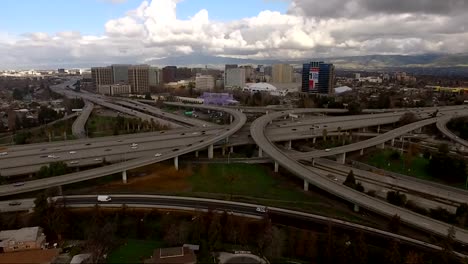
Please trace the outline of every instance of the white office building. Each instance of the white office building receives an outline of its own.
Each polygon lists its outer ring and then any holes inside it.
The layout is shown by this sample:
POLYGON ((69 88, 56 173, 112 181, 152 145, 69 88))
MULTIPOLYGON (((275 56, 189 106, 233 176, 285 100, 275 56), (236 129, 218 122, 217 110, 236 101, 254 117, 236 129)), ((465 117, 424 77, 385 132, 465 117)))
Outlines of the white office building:
POLYGON ((244 88, 246 81, 245 69, 243 68, 234 68, 230 69, 227 69, 225 83, 225 88, 230 89, 240 88, 244 88))
POLYGON ((195 87, 197 90, 204 91, 209 91, 214 89, 215 87, 215 81, 213 76, 209 75, 197 75, 195 81, 195 87))

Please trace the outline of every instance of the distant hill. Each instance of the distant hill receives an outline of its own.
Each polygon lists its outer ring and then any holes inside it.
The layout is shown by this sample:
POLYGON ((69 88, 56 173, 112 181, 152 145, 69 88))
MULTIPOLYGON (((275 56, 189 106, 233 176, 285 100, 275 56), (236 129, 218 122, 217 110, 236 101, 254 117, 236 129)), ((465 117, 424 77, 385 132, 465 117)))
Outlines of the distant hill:
POLYGON ((149 64, 161 65, 170 65, 181 66, 186 65, 195 66, 214 65, 221 66, 225 64, 262 64, 266 65, 281 62, 299 65, 310 60, 321 60, 333 63, 340 69, 362 69, 364 70, 392 68, 410 68, 429 67, 433 68, 442 67, 468 67, 468 54, 433 54, 411 55, 372 55, 345 57, 315 58, 300 60, 281 61, 277 60, 265 60, 243 59, 213 56, 201 54, 191 54, 186 56, 174 57, 170 57, 148 61, 149 64))

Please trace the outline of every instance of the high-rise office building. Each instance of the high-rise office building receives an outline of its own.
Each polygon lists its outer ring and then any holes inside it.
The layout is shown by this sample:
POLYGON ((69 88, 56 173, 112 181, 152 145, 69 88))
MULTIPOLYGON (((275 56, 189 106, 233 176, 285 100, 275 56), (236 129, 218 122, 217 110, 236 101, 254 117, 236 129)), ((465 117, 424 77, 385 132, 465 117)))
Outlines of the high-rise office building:
POLYGON ((322 62, 311 62, 303 65, 302 80, 302 92, 311 93, 325 94, 329 94, 333 93, 334 87, 335 69, 333 64, 329 64, 322 62))
POLYGON ((227 84, 226 86, 227 78, 227 73, 229 69, 234 69, 238 68, 238 65, 236 64, 227 64, 225 65, 224 76, 224 85, 226 88, 227 84))
POLYGON ((181 68, 177 68, 176 73, 176 81, 184 80, 188 80, 188 79, 192 78, 192 70, 191 68, 183 67, 181 68))
POLYGON ((163 84, 164 83, 176 82, 177 67, 175 66, 167 66, 162 69, 163 80, 163 84))
POLYGON ((196 75, 195 87, 197 90, 204 91, 209 91, 214 89, 215 85, 215 80, 213 76, 209 75, 198 75, 197 77, 196 75))
POLYGON ((293 70, 294 70, 292 66, 288 64, 274 64, 272 67, 272 82, 275 83, 292 83, 293 81, 293 70))
POLYGON ((245 73, 245 69, 243 68, 232 68, 227 70, 226 75, 225 84, 225 88, 244 88, 246 81, 245 73))
POLYGON ((112 71, 113 83, 116 84, 120 83, 123 84, 128 84, 128 69, 130 65, 116 64, 112 65, 111 64, 112 71))
POLYGON ((162 80, 161 71, 159 68, 155 67, 149 67, 149 86, 151 87, 155 87, 161 84, 162 80))
POLYGON ((147 65, 134 65, 129 67, 128 71, 129 83, 130 84, 132 89, 132 93, 142 94, 151 92, 150 91, 149 86, 149 66, 147 65))
POLYGON ((92 68, 91 69, 91 73, 94 87, 96 87, 96 90, 99 85, 109 85, 113 83, 112 68, 110 67, 94 67, 92 68))

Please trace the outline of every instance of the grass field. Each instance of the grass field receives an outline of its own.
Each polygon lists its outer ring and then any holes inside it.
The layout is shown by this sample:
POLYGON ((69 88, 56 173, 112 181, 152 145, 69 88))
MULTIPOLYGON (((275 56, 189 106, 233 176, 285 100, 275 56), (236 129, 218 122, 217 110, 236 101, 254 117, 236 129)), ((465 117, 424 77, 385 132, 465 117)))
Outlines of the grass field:
POLYGON ((144 260, 150 258, 153 254, 154 250, 162 246, 162 242, 156 241, 129 240, 127 242, 112 252, 107 259, 107 263, 127 263, 131 264, 136 263, 143 263, 144 260))
POLYGON ((128 172, 128 184, 123 184, 119 179, 103 184, 93 184, 74 190, 67 189, 67 194, 74 194, 131 193, 175 195, 238 201, 262 204, 268 206, 274 206, 302 210, 321 214, 338 216, 344 219, 360 222, 366 221, 357 214, 352 214, 347 206, 334 200, 314 192, 303 192, 301 182, 295 177, 291 179, 273 172, 268 166, 248 164, 184 164, 179 171, 175 170, 171 163, 160 163, 128 172))
POLYGON ((374 152, 368 156, 364 162, 376 167, 379 168, 398 173, 423 179, 428 180, 436 180, 431 176, 429 175, 426 168, 429 163, 428 160, 418 156, 409 157, 407 154, 402 155, 399 160, 392 160, 390 156, 395 150, 384 150, 382 151, 374 152))

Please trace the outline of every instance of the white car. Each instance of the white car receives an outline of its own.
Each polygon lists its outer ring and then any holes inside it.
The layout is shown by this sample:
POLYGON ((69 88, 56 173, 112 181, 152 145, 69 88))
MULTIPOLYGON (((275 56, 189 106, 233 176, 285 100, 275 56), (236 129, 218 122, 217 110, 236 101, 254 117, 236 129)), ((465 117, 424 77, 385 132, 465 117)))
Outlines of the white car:
POLYGON ((108 202, 112 200, 110 196, 106 195, 98 195, 97 197, 97 201, 100 202, 108 202))
POLYGON ((153 156, 158 157, 162 156, 162 154, 161 153, 157 153, 153 156))
POLYGON ((69 154, 76 154, 76 151, 70 151, 69 154))
POLYGON ((328 148, 324 150, 326 151, 324 152, 328 152, 332 150, 328 148))
POLYGON ((133 147, 137 147, 138 145, 139 144, 133 143, 129 146, 133 147))
POLYGON ((203 124, 203 127, 207 127, 207 125, 205 124, 203 124))
POLYGON ((258 207, 257 206, 256 211, 262 213, 266 213, 267 210, 266 207, 258 207))
POLYGON ((138 149, 138 147, 136 146, 132 146, 131 149, 138 149))
POLYGON ((100 162, 104 160, 101 158, 95 158, 94 161, 100 161, 100 162))
POLYGON ((1 151, 0 156, 4 156, 8 155, 8 152, 2 152, 1 151))
POLYGON ((78 161, 71 161, 70 164, 75 165, 73 164, 78 164, 80 162, 78 161))

